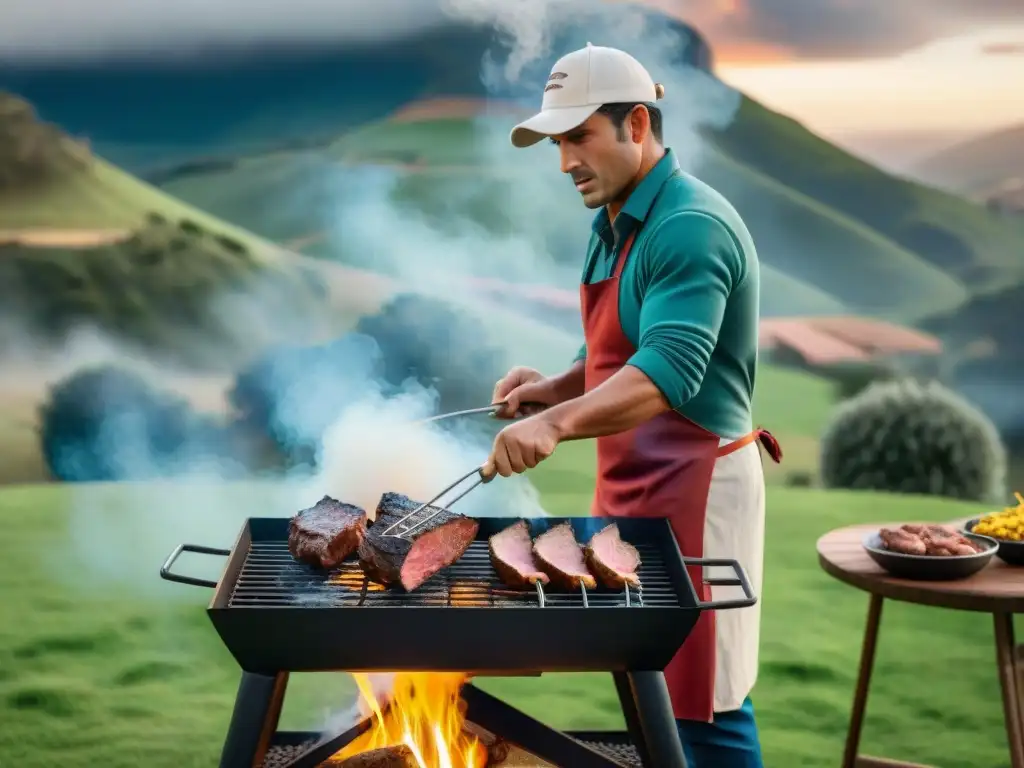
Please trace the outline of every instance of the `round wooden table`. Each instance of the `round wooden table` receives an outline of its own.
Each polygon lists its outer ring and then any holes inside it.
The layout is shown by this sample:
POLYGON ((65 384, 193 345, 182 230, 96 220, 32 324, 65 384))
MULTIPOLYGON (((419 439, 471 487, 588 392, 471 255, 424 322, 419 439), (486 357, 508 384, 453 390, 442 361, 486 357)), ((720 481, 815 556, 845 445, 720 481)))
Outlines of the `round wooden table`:
MULTIPOLYGON (((862 540, 868 534, 884 526, 873 524, 839 529, 822 536, 817 543, 819 563, 828 574, 839 580, 869 593, 870 598, 860 662, 842 768, 867 768, 871 766, 883 766, 912 768, 916 764, 859 756, 858 750, 874 659, 883 601, 888 599, 954 609, 990 613, 994 620, 996 655, 1012 768, 1024 768, 1024 659, 1015 647, 1013 617, 1014 613, 1024 613, 1024 567, 1010 567, 996 557, 980 572, 966 579, 944 582, 913 581, 891 577, 874 562, 863 549, 862 540)), ((954 521, 957 528, 966 521, 954 521)))

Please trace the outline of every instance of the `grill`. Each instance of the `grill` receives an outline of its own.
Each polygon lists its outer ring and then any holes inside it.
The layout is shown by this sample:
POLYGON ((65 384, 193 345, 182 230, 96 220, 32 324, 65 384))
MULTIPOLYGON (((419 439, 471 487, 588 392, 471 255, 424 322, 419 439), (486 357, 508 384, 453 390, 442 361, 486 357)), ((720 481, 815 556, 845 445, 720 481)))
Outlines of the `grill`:
MULTIPOLYGON (((231 550, 184 544, 177 547, 160 569, 163 579, 215 589, 207 611, 217 632, 243 671, 220 768, 315 768, 361 733, 359 727, 343 734, 276 733, 289 672, 338 671, 456 671, 474 674, 535 675, 544 672, 607 671, 613 675, 629 730, 628 734, 566 734, 550 728, 469 684, 463 691, 469 720, 553 765, 575 768, 685 768, 662 671, 689 634, 702 611, 752 606, 757 600, 736 561, 683 558, 665 518, 616 519, 623 538, 636 546, 641 553, 640 587, 619 591, 601 589, 570 592, 541 587, 526 591, 510 590, 499 581, 489 562, 488 538, 517 520, 482 518, 477 538, 461 559, 409 594, 367 582, 354 557, 332 571, 317 570, 294 560, 288 550, 288 518, 250 518, 231 550), (182 552, 227 556, 226 568, 218 582, 181 575, 170 570, 182 552), (692 579, 708 584, 741 587, 745 597, 715 602, 699 600, 692 579), (705 567, 731 567, 734 577, 711 579, 702 574, 705 567)), ((560 522, 570 522, 579 541, 586 541, 609 522, 595 518, 544 518, 529 521, 534 537, 560 522)))

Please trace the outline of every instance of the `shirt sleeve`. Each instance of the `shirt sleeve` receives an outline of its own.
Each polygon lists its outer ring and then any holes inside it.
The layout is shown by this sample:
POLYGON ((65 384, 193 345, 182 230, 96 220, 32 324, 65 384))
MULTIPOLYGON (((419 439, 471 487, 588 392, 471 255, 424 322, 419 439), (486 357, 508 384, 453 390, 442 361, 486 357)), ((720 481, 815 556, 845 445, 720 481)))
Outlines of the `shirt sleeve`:
POLYGON ((587 352, 586 349, 586 344, 584 343, 579 350, 573 360, 574 364, 582 360, 585 360, 587 352))
POLYGON ((689 211, 671 215, 658 224, 650 239, 639 267, 642 284, 638 348, 628 363, 644 372, 661 391, 672 408, 678 409, 698 393, 718 338, 729 295, 746 270, 734 235, 721 221, 705 213, 689 211))

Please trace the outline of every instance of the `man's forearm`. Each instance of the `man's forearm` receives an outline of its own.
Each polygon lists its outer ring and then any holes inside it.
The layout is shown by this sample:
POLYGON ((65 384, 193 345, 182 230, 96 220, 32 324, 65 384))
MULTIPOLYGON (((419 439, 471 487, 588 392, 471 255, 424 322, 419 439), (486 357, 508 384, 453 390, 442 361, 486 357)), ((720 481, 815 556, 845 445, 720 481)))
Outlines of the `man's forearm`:
POLYGON ((585 387, 585 360, 577 360, 569 369, 550 378, 558 403, 562 403, 581 396, 585 387))
POLYGON ((627 364, 601 385, 586 393, 547 409, 540 417, 552 424, 557 430, 561 440, 572 440, 598 437, 630 430, 671 408, 660 391, 642 371, 627 364))

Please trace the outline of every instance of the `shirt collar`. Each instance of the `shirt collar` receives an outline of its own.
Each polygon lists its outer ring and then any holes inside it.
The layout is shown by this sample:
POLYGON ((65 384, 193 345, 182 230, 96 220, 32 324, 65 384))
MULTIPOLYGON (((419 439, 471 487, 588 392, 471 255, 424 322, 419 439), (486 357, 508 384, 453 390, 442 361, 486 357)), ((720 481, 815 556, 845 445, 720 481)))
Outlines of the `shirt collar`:
MULTIPOLYGON (((671 149, 667 148, 663 157, 640 182, 630 195, 620 213, 617 222, 627 216, 628 222, 621 231, 628 231, 640 225, 646 218, 657 196, 665 182, 680 169, 679 161, 671 149)), ((603 206, 593 219, 592 230, 608 242, 612 234, 607 209, 603 206)))

